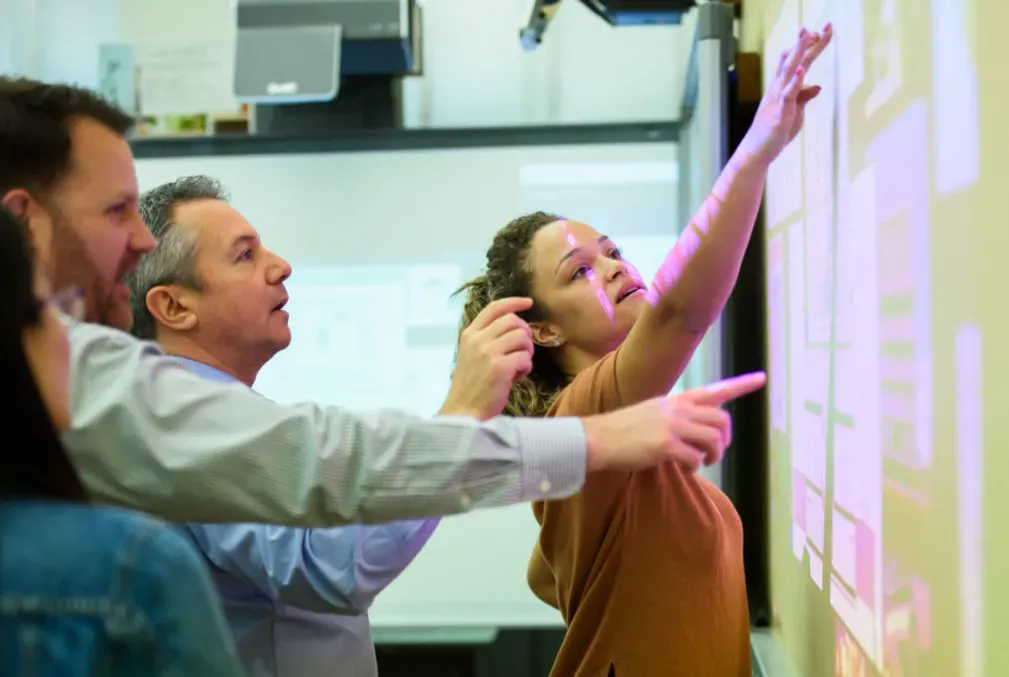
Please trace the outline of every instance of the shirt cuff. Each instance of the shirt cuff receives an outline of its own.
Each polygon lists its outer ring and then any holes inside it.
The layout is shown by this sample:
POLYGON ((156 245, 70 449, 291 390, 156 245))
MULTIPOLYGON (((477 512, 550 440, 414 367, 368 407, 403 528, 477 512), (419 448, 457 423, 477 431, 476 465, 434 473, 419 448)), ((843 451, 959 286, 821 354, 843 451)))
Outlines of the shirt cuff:
POLYGON ((522 467, 521 501, 545 500, 566 498, 580 491, 585 482, 587 467, 587 440, 582 420, 572 417, 539 419, 514 419, 519 439, 522 467))

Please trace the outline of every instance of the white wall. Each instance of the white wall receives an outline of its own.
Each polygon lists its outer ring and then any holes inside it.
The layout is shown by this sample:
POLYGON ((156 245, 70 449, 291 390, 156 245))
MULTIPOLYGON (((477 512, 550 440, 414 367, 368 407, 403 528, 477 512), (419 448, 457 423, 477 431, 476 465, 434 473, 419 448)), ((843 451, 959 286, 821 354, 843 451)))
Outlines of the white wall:
POLYGON ((98 81, 98 44, 116 40, 118 35, 119 0, 0 0, 0 73, 40 78, 44 80, 71 82, 94 88, 98 81))
MULTIPOLYGON (((404 82, 404 116, 409 126, 492 126, 636 121, 678 118, 685 70, 684 47, 693 32, 673 26, 612 28, 575 0, 565 0, 538 51, 523 53, 517 35, 528 19, 532 0, 426 0, 424 7, 424 75, 404 82)), ((236 33, 233 0, 3 0, 0 17, 0 71, 26 73, 49 80, 70 81, 92 86, 97 82, 97 46, 103 42, 118 41, 147 45, 182 44, 205 40, 232 41, 236 33)))
POLYGON ((565 0, 537 50, 527 53, 519 47, 518 32, 527 22, 532 3, 528 0, 429 0, 425 3, 424 50, 426 76, 408 87, 412 98, 407 109, 419 122, 437 126, 579 123, 669 119, 678 118, 685 64, 680 60, 682 32, 675 26, 612 28, 575 0, 565 0))
POLYGON ((34 36, 32 30, 32 14, 34 7, 34 0, 3 0, 0 4, 0 73, 5 74, 26 76, 35 72, 34 36))
POLYGON ((73 82, 90 87, 97 87, 99 74, 98 46, 103 43, 114 42, 118 37, 119 11, 119 0, 35 0, 35 42, 38 56, 36 77, 44 80, 73 82))

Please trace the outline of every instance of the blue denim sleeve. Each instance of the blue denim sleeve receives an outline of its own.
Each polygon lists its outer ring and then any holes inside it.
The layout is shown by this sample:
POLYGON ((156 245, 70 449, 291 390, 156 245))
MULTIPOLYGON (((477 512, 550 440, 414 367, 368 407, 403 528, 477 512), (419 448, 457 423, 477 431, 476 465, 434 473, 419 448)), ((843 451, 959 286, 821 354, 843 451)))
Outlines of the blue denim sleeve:
POLYGON ((203 561, 183 536, 165 525, 160 525, 138 550, 134 580, 136 597, 154 629, 159 650, 160 675, 210 675, 227 677, 244 675, 215 590, 203 561))
POLYGON ((326 529, 307 529, 251 524, 208 525, 204 524, 188 524, 191 534, 209 561, 222 570, 250 583, 271 600, 308 611, 324 613, 357 614, 367 610, 377 594, 391 583, 415 557, 433 533, 438 523, 437 519, 394 522, 386 525, 345 527, 326 529))

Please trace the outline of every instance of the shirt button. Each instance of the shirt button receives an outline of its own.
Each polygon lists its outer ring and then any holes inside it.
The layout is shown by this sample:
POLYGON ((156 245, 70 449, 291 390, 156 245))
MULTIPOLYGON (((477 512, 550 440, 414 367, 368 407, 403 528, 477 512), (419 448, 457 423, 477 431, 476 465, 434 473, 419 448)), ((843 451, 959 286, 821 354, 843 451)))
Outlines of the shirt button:
POLYGON ((552 489, 552 485, 550 481, 545 479, 540 482, 539 487, 540 492, 544 495, 549 493, 552 489))
POLYGON ((468 494, 462 493, 459 498, 459 503, 460 507, 464 510, 468 510, 471 505, 471 500, 468 494))

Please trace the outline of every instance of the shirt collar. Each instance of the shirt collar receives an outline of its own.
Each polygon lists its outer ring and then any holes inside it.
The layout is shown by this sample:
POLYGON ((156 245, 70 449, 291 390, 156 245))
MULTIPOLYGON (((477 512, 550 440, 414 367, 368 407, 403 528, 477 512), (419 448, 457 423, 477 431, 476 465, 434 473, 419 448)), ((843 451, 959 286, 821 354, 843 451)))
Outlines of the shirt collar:
POLYGON ((224 383, 233 383, 240 382, 235 377, 221 370, 201 362, 178 356, 166 356, 170 359, 186 367, 204 379, 224 383))

